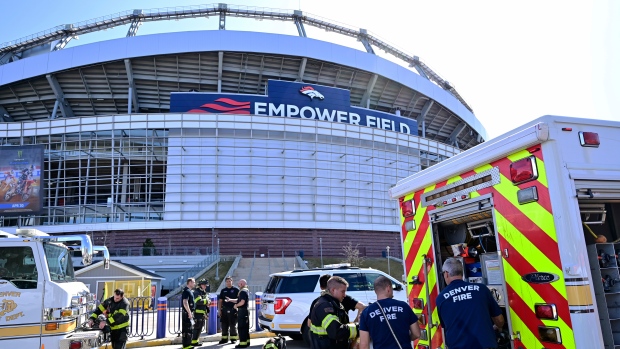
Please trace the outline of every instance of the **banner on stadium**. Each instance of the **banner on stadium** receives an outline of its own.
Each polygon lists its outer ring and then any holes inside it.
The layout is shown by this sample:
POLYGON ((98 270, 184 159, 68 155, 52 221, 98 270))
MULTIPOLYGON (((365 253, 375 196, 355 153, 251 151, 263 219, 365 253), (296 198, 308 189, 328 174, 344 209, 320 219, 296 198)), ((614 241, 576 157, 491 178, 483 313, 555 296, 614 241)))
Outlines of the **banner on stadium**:
POLYGON ((417 121, 397 115, 350 105, 350 90, 312 84, 274 80, 268 80, 267 95, 210 93, 192 92, 171 92, 170 112, 179 113, 195 113, 218 114, 253 115, 284 117, 318 120, 351 124, 410 134, 417 135, 417 121))
POLYGON ((44 146, 34 145, 32 146, 0 146, 0 215, 7 216, 30 215, 40 214, 42 211, 44 196, 43 174, 44 154, 44 146))

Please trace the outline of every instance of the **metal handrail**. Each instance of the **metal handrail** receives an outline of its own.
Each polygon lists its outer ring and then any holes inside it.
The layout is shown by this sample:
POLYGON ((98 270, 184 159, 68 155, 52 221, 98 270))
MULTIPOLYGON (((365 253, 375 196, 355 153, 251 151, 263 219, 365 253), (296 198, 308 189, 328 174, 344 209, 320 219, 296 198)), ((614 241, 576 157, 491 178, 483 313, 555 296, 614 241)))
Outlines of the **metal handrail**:
POLYGON ((210 4, 205 5, 159 8, 143 10, 124 11, 72 24, 61 25, 11 41, 0 43, 0 56, 11 53, 18 53, 31 48, 67 38, 129 24, 136 20, 143 22, 186 19, 223 14, 234 17, 300 22, 322 29, 359 39, 363 38, 387 53, 406 62, 411 67, 415 67, 421 75, 452 94, 469 110, 473 111, 458 93, 455 88, 427 65, 420 61, 419 57, 410 55, 388 43, 369 33, 345 24, 336 24, 331 20, 326 20, 321 17, 296 11, 262 7, 229 5, 225 4, 210 4))
POLYGON ((168 284, 168 289, 172 291, 182 286, 189 277, 195 277, 197 273, 205 268, 209 265, 219 260, 220 256, 217 250, 216 253, 214 253, 184 272, 179 276, 172 280, 168 284))

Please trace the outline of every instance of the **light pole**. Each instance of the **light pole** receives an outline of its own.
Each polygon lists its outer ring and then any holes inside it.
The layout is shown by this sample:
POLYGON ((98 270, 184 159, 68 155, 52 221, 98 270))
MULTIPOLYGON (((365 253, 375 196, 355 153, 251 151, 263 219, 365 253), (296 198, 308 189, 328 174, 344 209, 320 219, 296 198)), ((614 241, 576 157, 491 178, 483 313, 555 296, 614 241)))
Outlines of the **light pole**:
POLYGON ((386 247, 387 251, 387 256, 388 270, 388 274, 392 275, 391 274, 390 269, 390 247, 388 246, 386 247))
POLYGON ((216 272, 215 279, 218 280, 219 280, 219 254, 220 240, 218 237, 217 241, 217 245, 216 268, 216 272))
POLYGON ((322 236, 320 239, 320 252, 321 264, 321 268, 323 268, 324 267, 323 262, 322 247, 322 236))

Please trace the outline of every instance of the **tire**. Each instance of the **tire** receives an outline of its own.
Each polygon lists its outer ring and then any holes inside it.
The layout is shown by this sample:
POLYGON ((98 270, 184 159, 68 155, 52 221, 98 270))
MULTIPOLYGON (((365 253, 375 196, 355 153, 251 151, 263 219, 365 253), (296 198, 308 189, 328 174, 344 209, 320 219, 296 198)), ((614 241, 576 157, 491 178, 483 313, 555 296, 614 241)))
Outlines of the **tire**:
POLYGON ((288 334, 289 337, 293 340, 297 341, 301 341, 303 338, 302 339, 302 334, 300 333, 296 333, 292 334, 288 334))

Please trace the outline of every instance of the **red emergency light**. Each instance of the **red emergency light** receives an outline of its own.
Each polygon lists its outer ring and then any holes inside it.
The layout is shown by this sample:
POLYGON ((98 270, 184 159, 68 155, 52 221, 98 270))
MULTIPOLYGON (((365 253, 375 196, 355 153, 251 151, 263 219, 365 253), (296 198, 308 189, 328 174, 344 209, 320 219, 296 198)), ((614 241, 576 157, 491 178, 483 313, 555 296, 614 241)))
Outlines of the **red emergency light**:
POLYGON ((413 308, 415 309, 422 310, 424 307, 424 300, 421 298, 414 298, 412 301, 413 308))
POLYGON ((510 176, 511 181, 515 184, 519 184, 533 180, 537 179, 538 175, 536 163, 536 158, 533 156, 532 156, 513 162, 510 166, 510 176))
POLYGON ((82 342, 78 341, 71 341, 69 347, 69 349, 81 349, 82 347, 82 342))
POLYGON ((586 147, 599 147, 600 143, 600 141, 598 133, 592 132, 579 132, 579 137, 581 146, 586 147))
POLYGON ((409 200, 407 201, 403 201, 402 206, 402 213, 404 217, 409 217, 413 216, 415 212, 414 207, 414 202, 413 200, 409 200))
POLYGON ((535 304, 535 311, 536 315, 539 319, 556 320, 558 319, 557 309, 555 304, 535 304))

